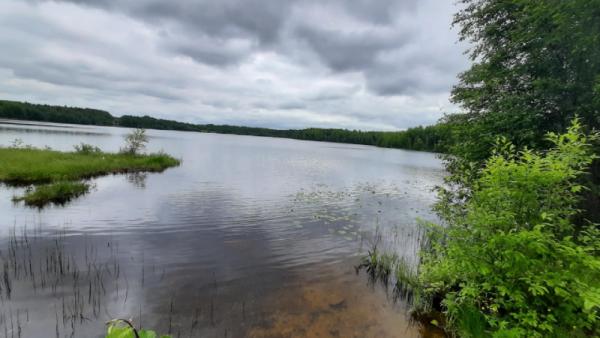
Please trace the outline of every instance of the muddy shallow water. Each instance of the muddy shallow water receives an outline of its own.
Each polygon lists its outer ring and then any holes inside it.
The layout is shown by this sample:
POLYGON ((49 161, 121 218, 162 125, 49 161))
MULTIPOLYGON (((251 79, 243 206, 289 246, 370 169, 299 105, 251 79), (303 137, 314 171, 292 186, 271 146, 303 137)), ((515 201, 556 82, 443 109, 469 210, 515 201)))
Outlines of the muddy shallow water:
MULTIPOLYGON (((10 198, 24 189, 0 186, 0 337, 102 337, 105 321, 114 318, 132 318, 136 324, 172 333, 174 337, 418 337, 431 335, 407 320, 402 303, 394 303, 382 286, 372 285, 363 273, 356 274, 354 267, 370 246, 376 229, 399 253, 410 259, 416 250, 416 218, 434 219, 428 209, 435 197, 431 189, 442 181, 443 169, 433 154, 361 146, 242 136, 160 131, 149 131, 151 151, 163 150, 183 160, 182 166, 159 173, 102 177, 93 180, 94 190, 64 207, 51 207, 39 210, 12 203, 10 198)), ((27 144, 70 150, 79 142, 92 143, 108 151, 118 150, 128 129, 86 126, 0 123, 0 144, 7 145, 17 137, 27 144)))

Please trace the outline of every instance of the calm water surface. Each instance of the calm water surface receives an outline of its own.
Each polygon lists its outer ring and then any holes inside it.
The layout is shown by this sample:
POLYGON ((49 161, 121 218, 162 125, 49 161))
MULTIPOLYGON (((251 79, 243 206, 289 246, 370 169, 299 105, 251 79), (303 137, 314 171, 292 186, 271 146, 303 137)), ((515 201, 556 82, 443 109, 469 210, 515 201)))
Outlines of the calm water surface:
MULTIPOLYGON (((425 332, 409 324, 401 304, 392 302, 386 291, 371 284, 363 273, 357 275, 354 268, 371 245, 376 231, 402 255, 414 258, 416 218, 433 219, 429 208, 435 197, 431 189, 443 179, 441 163, 433 154, 351 145, 241 136, 149 130, 149 151, 165 151, 183 160, 182 165, 157 174, 107 176, 93 179, 94 191, 64 207, 51 207, 39 210, 13 204, 10 198, 24 189, 0 186, 0 337, 103 337, 104 322, 113 318, 132 318, 133 322, 181 337, 421 337, 425 332)), ((122 128, 45 124, 25 124, 0 121, 0 144, 8 145, 17 137, 26 144, 70 151, 75 143, 91 143, 107 151, 118 151, 128 130, 122 128)))

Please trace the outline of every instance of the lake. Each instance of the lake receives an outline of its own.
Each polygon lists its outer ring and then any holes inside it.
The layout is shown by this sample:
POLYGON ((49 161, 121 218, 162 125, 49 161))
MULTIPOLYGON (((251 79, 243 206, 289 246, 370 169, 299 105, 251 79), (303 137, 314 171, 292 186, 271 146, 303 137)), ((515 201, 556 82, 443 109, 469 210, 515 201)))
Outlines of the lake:
MULTIPOLYGON (((164 151, 183 160, 181 166, 157 173, 106 176, 93 179, 93 191, 63 207, 53 206, 40 210, 13 203, 10 198, 25 188, 0 186, 0 337, 103 337, 106 320, 129 317, 137 324, 181 337, 423 337, 431 333, 409 322, 402 302, 394 302, 384 287, 370 282, 366 274, 354 271, 379 233, 384 243, 412 261, 418 246, 417 219, 436 220, 429 209, 435 198, 434 187, 442 182, 444 173, 441 162, 434 154, 354 145, 234 135, 148 130, 150 151, 164 151)), ((19 122, 0 120, 0 145, 8 145, 17 138, 30 145, 70 151, 76 143, 87 142, 108 151, 118 151, 129 129, 105 127, 19 122)))

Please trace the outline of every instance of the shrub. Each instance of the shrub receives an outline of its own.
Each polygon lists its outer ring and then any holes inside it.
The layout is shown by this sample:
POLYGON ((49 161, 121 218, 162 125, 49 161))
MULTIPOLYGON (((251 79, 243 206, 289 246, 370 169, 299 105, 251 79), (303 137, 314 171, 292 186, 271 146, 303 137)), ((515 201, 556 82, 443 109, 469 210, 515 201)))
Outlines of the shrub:
POLYGON ((101 149, 95 146, 89 144, 83 143, 74 146, 75 152, 83 154, 93 154, 102 153, 101 149))
POLYGON ((570 221, 577 213, 578 194, 585 188, 577 184, 577 179, 594 159, 588 142, 595 137, 583 135, 579 121, 575 120, 564 135, 548 134, 548 140, 554 146, 544 153, 528 150, 518 151, 508 142, 500 139, 493 155, 487 160, 479 178, 474 183, 471 196, 464 204, 445 204, 446 227, 431 226, 431 247, 424 253, 420 271, 420 282, 430 294, 444 294, 442 305, 452 330, 460 336, 469 337, 491 336, 498 337, 558 337, 596 335, 600 334, 599 314, 600 310, 600 269, 598 229, 593 225, 583 230, 570 221))
POLYGON ((11 143, 10 148, 14 148, 19 149, 17 148, 22 148, 24 147, 24 143, 22 139, 18 138, 15 138, 11 143))
POLYGON ((33 149, 33 146, 28 144, 25 144, 23 140, 20 138, 16 138, 12 140, 10 146, 9 144, 9 148, 16 149, 33 149))
POLYGON ((146 134, 146 129, 136 129, 132 131, 132 132, 125 136, 125 147, 121 148, 121 152, 129 154, 134 155, 141 153, 145 149, 148 142, 148 138, 146 134))

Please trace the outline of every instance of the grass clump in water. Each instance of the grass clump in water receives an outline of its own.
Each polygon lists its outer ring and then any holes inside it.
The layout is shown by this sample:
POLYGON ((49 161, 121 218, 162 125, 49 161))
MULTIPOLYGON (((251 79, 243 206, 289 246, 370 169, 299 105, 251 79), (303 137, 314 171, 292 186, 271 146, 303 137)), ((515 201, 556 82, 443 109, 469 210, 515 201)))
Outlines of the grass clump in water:
POLYGON ((65 204, 71 200, 87 193, 90 189, 90 184, 82 182, 61 181, 49 184, 37 186, 31 189, 28 189, 23 196, 15 196, 13 199, 14 202, 18 202, 22 201, 29 206, 42 207, 50 203, 61 205, 65 204))
POLYGON ((383 252, 380 252, 376 244, 372 249, 369 250, 367 255, 362 260, 360 265, 356 269, 358 271, 365 268, 372 281, 380 280, 386 287, 398 259, 397 255, 383 252))
POLYGON ((93 145, 82 143, 74 146, 75 152, 64 152, 53 150, 49 148, 41 149, 26 145, 20 140, 16 139, 10 147, 0 147, 0 183, 11 185, 36 185, 29 188, 24 195, 13 198, 15 202, 23 201, 30 206, 42 207, 47 204, 52 203, 61 205, 89 191, 91 185, 80 181, 94 177, 109 174, 151 172, 161 172, 170 167, 178 166, 180 161, 162 152, 150 154, 141 153, 145 148, 148 138, 143 129, 137 129, 125 137, 125 147, 118 153, 108 153, 93 145))
POLYGON ((402 256, 382 250, 375 244, 362 259, 361 263, 356 268, 357 273, 364 269, 372 283, 379 282, 387 289, 391 287, 394 301, 402 301, 407 308, 409 316, 409 320, 413 323, 418 324, 426 331, 438 334, 445 336, 444 331, 446 325, 446 320, 440 309, 442 300, 441 296, 429 291, 426 285, 419 279, 418 264, 415 266, 402 256))
POLYGON ((171 167, 179 165, 180 161, 164 153, 148 154, 142 154, 91 152, 63 152, 47 149, 25 148, 0 148, 0 181, 11 184, 28 184, 75 180, 110 174, 147 171, 159 172, 171 167))

